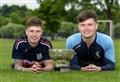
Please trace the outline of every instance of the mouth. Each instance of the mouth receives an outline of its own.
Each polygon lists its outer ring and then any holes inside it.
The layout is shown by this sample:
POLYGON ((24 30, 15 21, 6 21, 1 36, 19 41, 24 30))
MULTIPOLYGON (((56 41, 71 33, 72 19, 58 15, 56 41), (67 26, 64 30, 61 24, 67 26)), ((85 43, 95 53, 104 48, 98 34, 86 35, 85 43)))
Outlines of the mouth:
POLYGON ((86 31, 86 32, 83 33, 85 34, 90 34, 91 32, 90 31, 86 31))
POLYGON ((37 37, 33 37, 30 39, 34 40, 38 40, 38 38, 37 37))

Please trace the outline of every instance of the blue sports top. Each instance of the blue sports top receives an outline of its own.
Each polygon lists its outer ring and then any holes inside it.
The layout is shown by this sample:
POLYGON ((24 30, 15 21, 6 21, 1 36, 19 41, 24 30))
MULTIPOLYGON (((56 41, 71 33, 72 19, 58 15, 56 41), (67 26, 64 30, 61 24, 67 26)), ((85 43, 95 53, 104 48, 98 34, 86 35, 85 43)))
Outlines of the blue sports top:
POLYGON ((49 52, 48 50, 52 48, 52 45, 51 44, 47 39, 43 38, 40 39, 39 42, 36 47, 32 47, 30 46, 26 37, 22 38, 17 40, 16 41, 13 48, 12 54, 12 58, 15 59, 19 59, 23 60, 23 66, 26 67, 30 67, 36 62, 34 61, 40 62, 44 60, 46 60, 50 59, 49 52))
POLYGON ((115 68, 115 63, 114 48, 114 44, 112 38, 107 35, 97 32, 96 33, 96 37, 94 41, 90 46, 89 49, 86 44, 82 39, 81 37, 81 33, 77 33, 67 38, 66 44, 66 48, 69 49, 74 49, 75 51, 75 53, 73 59, 71 59, 70 64, 71 69, 78 70, 82 69, 80 68, 86 66, 90 64, 93 64, 98 66, 101 67, 102 70, 114 70, 115 68))

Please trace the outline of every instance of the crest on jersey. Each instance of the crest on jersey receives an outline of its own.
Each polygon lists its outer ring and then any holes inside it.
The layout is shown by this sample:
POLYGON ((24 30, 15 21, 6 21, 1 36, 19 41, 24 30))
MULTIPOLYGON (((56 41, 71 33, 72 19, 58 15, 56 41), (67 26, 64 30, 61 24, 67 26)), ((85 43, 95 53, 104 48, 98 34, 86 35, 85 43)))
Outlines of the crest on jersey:
POLYGON ((37 54, 37 60, 41 60, 43 58, 41 53, 37 54))
POLYGON ((97 59, 100 59, 101 58, 100 53, 98 50, 95 55, 96 60, 97 59))

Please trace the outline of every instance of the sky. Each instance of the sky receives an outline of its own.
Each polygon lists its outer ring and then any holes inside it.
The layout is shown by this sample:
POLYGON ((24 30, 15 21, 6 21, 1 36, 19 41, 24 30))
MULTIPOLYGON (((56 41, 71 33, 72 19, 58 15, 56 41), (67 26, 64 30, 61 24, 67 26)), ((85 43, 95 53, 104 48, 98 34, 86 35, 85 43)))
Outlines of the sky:
POLYGON ((37 0, 0 0, 0 6, 2 6, 6 4, 9 6, 14 5, 12 4, 21 6, 23 5, 27 5, 25 6, 29 9, 35 10, 34 9, 39 7, 39 4, 35 1, 37 0))

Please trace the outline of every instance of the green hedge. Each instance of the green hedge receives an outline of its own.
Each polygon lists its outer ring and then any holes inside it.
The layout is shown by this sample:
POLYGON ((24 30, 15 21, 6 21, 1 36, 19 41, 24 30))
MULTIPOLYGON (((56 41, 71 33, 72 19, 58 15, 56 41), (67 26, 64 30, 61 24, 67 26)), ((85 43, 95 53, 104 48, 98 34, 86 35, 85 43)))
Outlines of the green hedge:
POLYGON ((18 38, 23 35, 25 34, 25 26, 19 24, 9 23, 8 24, 1 27, 0 30, 0 37, 3 38, 18 38))

